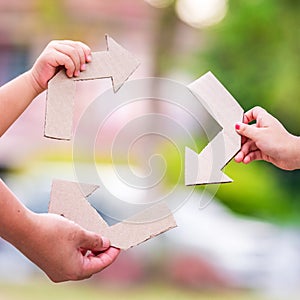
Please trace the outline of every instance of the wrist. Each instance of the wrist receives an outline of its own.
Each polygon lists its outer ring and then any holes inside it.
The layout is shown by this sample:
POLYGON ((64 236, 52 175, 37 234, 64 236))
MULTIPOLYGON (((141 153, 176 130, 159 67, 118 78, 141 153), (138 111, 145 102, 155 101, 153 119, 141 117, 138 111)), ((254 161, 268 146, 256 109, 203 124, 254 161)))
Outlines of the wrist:
POLYGON ((24 74, 26 77, 28 83, 34 91, 35 92, 35 96, 37 96, 45 90, 45 88, 40 85, 36 75, 34 73, 33 69, 31 69, 25 73, 24 74))
POLYGON ((1 235, 3 239, 4 239, 13 245, 20 250, 32 232, 33 225, 33 217, 34 213, 33 213, 23 206, 19 206, 13 214, 7 214, 7 218, 3 220, 3 231, 1 235))
POLYGON ((290 147, 291 153, 291 157, 290 155, 291 161, 292 169, 297 170, 295 169, 300 169, 300 137, 298 136, 291 135, 291 143, 289 147, 290 147))

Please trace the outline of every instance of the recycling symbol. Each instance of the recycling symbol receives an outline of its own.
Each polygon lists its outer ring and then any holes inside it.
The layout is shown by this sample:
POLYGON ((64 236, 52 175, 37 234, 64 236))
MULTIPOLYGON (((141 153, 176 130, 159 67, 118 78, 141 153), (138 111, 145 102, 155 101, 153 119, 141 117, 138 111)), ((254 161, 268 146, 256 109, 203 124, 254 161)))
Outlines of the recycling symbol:
POLYGON ((48 87, 45 128, 45 137, 73 141, 73 165, 78 183, 57 180, 53 181, 49 212, 57 213, 69 218, 85 228, 103 233, 111 240, 112 245, 123 249, 127 249, 176 226, 172 212, 179 208, 194 192, 194 186, 229 182, 233 181, 222 170, 241 147, 241 138, 235 131, 234 124, 243 120, 243 109, 210 71, 188 85, 164 78, 145 78, 126 81, 140 64, 135 57, 111 38, 106 35, 107 51, 93 53, 93 61, 87 65, 87 69, 74 79, 68 78, 62 70, 49 83, 48 87), (113 86, 93 100, 82 115, 73 133, 73 116, 76 81, 91 80, 111 77, 113 86), (165 177, 168 167, 167 160, 154 145, 168 144, 176 154, 179 171, 184 176, 185 188, 178 181, 170 190, 165 191, 165 177), (103 171, 104 166, 97 163, 96 152, 105 148, 110 158, 108 166, 114 179, 124 186, 123 191, 118 192, 110 182, 111 178, 103 171), (102 200, 101 215, 119 221, 111 227, 85 199, 100 187, 102 200), (111 119, 119 121, 119 116, 129 111, 131 115, 112 133, 108 143, 103 133, 113 126, 111 119), (194 137, 197 133, 207 135, 209 142, 200 152, 194 137), (139 162, 145 166, 141 174, 130 160, 134 160, 141 156, 145 161, 139 162), (126 163, 118 164, 120 154, 127 159, 126 163), (137 201, 131 201, 126 195, 136 195, 137 201), (212 134, 206 123, 214 124, 212 134), (82 153, 85 153, 85 163, 82 163, 82 153))

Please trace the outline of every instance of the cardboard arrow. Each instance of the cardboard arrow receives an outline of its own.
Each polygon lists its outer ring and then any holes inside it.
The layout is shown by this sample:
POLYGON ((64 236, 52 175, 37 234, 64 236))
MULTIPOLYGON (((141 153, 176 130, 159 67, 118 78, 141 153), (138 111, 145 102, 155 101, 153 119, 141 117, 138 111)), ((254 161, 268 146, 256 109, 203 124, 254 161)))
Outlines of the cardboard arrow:
POLYGON ((88 64, 85 71, 81 72, 78 77, 70 78, 66 76, 64 69, 59 72, 49 81, 48 86, 45 123, 44 136, 55 139, 70 140, 72 135, 73 116, 76 81, 87 80, 91 80, 111 77, 114 90, 116 92, 135 70, 138 67, 139 63, 135 57, 106 34, 107 51, 97 52, 92 53, 92 62, 88 64))
POLYGON ((201 102, 207 110, 220 125, 222 129, 206 147, 198 154, 186 146, 185 155, 185 185, 196 185, 218 183, 232 182, 232 179, 221 171, 239 150, 241 146, 241 137, 235 132, 235 123, 243 120, 243 109, 232 96, 216 78, 210 71, 188 86, 191 91, 201 102))
POLYGON ((98 186, 60 180, 53 180, 51 193, 51 197, 49 205, 49 213, 53 213, 61 215, 73 221, 88 230, 99 233, 104 236, 110 239, 112 246, 125 250, 139 244, 164 232, 177 226, 172 214, 166 203, 159 203, 117 224, 110 226, 106 223, 98 213, 88 202, 85 198, 96 190, 98 186))

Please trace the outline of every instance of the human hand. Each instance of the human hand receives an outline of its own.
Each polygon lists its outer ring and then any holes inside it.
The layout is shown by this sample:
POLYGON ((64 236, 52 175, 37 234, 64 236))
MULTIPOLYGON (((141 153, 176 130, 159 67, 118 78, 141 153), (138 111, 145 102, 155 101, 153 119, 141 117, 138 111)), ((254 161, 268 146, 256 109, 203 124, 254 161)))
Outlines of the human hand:
POLYGON ((299 138, 289 133, 278 120, 261 107, 255 107, 245 113, 243 123, 236 123, 236 130, 242 137, 242 147, 235 157, 235 161, 247 164, 255 160, 264 160, 271 163, 280 168, 286 170, 291 170, 300 168, 300 142, 299 138), (253 121, 256 123, 249 125, 248 123, 253 121))
POLYGON ((72 41, 66 40, 60 41, 52 41, 48 44, 44 50, 38 58, 32 68, 29 72, 32 77, 35 87, 39 93, 46 89, 49 80, 56 74, 60 67, 64 67, 66 69, 66 73, 68 77, 79 76, 80 72, 86 70, 86 63, 91 62, 91 51, 88 46, 81 42, 72 41))
POLYGON ((88 278, 110 265, 117 257, 120 252, 117 248, 110 247, 110 243, 108 239, 102 237, 98 234, 87 231, 75 223, 55 214, 37 214, 31 213, 31 231, 27 233, 26 237, 23 237, 22 241, 14 245, 33 262, 43 270, 52 281, 59 282, 70 280, 79 280, 88 278))

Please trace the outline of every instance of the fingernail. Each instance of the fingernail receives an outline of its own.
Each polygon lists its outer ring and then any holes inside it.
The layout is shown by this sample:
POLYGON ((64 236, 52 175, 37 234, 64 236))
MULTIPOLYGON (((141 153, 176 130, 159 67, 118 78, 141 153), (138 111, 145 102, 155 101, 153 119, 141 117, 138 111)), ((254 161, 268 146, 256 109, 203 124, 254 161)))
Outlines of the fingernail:
POLYGON ((78 77, 79 75, 79 71, 75 71, 74 74, 75 77, 78 77))
POLYGON ((102 237, 102 248, 108 248, 110 245, 110 240, 108 238, 104 237, 102 237))
POLYGON ((238 130, 240 130, 240 124, 238 123, 235 124, 235 129, 238 130))
POLYGON ((69 71, 67 71, 66 74, 69 78, 72 78, 73 76, 73 74, 69 71))
POLYGON ((88 55, 87 58, 87 62, 90 62, 92 60, 92 56, 90 55, 88 55))
POLYGON ((81 67, 81 71, 85 71, 86 69, 86 64, 82 64, 81 67))

